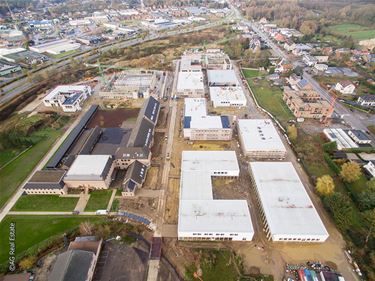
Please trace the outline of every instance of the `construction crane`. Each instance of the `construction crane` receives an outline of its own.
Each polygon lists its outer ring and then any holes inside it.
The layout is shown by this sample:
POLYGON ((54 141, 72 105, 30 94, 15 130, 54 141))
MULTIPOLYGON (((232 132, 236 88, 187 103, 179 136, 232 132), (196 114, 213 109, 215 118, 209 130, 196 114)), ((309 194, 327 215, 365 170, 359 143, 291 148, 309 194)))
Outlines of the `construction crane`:
POLYGON ((328 125, 328 121, 329 119, 332 115, 334 111, 334 107, 337 97, 334 93, 331 93, 330 107, 329 108, 327 115, 323 117, 321 123, 327 126, 328 125))

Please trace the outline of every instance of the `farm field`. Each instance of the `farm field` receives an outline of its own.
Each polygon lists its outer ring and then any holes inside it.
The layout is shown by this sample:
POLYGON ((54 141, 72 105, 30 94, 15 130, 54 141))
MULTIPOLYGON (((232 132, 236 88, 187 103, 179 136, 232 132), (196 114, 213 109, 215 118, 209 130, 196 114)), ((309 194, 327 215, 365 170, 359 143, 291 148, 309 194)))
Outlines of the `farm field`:
POLYGON ((39 244, 44 241, 62 234, 74 229, 82 222, 90 220, 92 222, 98 222, 103 219, 98 217, 78 216, 72 217, 60 216, 7 216, 0 224, 0 250, 0 265, 4 265, 8 258, 9 246, 9 229, 10 223, 14 223, 16 230, 16 257, 20 257, 27 251, 33 254, 37 249, 39 244))
POLYGON ((54 195, 25 195, 20 197, 20 198, 16 203, 12 210, 13 211, 73 211, 78 201, 79 197, 61 197, 54 195))
POLYGON ((375 38, 375 29, 355 24, 338 24, 340 25, 335 25, 328 27, 328 30, 336 34, 346 36, 350 36, 355 40, 359 41, 368 39, 375 38))

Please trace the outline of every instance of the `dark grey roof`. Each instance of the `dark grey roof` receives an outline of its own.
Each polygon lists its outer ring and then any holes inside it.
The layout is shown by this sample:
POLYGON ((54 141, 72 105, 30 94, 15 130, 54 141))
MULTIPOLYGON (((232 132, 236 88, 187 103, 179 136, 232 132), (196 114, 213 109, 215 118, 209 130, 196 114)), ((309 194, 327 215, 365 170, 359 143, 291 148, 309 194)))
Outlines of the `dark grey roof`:
POLYGON ((157 120, 160 108, 160 103, 155 98, 151 97, 150 96, 148 100, 147 100, 140 113, 141 114, 143 113, 145 117, 155 124, 157 123, 157 120))
POLYGON ((125 177, 125 181, 130 180, 132 180, 138 184, 142 184, 145 179, 147 170, 147 166, 142 163, 141 162, 136 160, 130 165, 126 173, 125 177))
POLYGON ((84 115, 81 119, 80 121, 70 133, 59 148, 48 162, 46 166, 48 168, 49 168, 53 169, 57 167, 64 156, 67 152, 72 146, 75 141, 82 132, 85 127, 94 114, 97 110, 98 109, 98 105, 92 105, 89 109, 84 115))
POLYGON ((64 186, 63 178, 66 172, 67 171, 61 170, 42 170, 34 173, 34 174, 29 181, 25 184, 24 189, 62 189, 64 186))
POLYGON ((81 149, 80 153, 78 154, 85 154, 83 155, 90 154, 93 149, 95 145, 98 141, 102 133, 102 129, 100 127, 96 126, 95 128, 91 130, 89 135, 81 149))
POLYGON ((375 94, 370 94, 372 95, 366 95, 360 96, 361 99, 368 102, 372 102, 375 101, 375 94))
POLYGON ((148 120, 144 118, 135 126, 135 127, 132 131, 128 144, 128 146, 133 147, 150 147, 152 141, 154 130, 154 125, 148 120))
POLYGON ((49 276, 48 281, 86 281, 88 276, 89 270, 91 269, 95 255, 91 252, 80 250, 68 250, 68 251, 58 255, 56 262, 50 275, 49 276))
POLYGON ((361 130, 349 130, 353 135, 360 140, 370 140, 368 136, 361 130))

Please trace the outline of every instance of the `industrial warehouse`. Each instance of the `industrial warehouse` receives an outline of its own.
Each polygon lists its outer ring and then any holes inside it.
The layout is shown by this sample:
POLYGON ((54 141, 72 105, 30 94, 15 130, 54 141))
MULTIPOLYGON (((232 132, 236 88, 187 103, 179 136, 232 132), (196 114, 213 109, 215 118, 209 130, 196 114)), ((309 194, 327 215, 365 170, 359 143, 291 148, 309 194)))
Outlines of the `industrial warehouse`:
POLYGON ((299 177, 291 162, 250 162, 250 174, 252 179, 252 183, 257 193, 259 206, 261 209, 261 214, 264 224, 264 229, 267 234, 267 238, 275 242, 301 242, 306 243, 323 242, 327 239, 329 235, 299 177))
POLYGON ((233 200, 215 199, 212 190, 212 177, 232 177, 237 178, 240 172, 235 151, 182 151, 181 169, 180 194, 178 222, 178 240, 222 240, 245 241, 251 241, 254 234, 250 213, 246 200, 233 200))
MULTIPOLYGON (((123 196, 134 196, 137 189, 142 186, 147 174, 147 169, 150 164, 154 133, 160 109, 160 103, 151 96, 145 102, 139 113, 134 125, 129 125, 126 120, 108 127, 104 125, 98 126, 103 120, 95 116, 101 113, 97 105, 91 106, 71 132, 60 147, 46 165, 46 169, 37 172, 25 186, 24 189, 27 194, 65 194, 68 188, 108 189, 119 170, 126 170, 121 187, 123 196), (39 175, 43 175, 43 181, 39 175)), ((115 122, 109 118, 108 122, 115 122)))
POLYGON ((239 138, 244 155, 256 159, 281 159, 285 158, 286 154, 286 149, 275 128, 271 120, 269 119, 238 119, 238 132, 239 138))
POLYGON ((184 108, 183 131, 184 138, 191 140, 231 140, 232 136, 232 130, 230 121, 228 116, 215 116, 207 114, 207 110, 206 99, 202 98, 185 98, 184 103, 184 108))

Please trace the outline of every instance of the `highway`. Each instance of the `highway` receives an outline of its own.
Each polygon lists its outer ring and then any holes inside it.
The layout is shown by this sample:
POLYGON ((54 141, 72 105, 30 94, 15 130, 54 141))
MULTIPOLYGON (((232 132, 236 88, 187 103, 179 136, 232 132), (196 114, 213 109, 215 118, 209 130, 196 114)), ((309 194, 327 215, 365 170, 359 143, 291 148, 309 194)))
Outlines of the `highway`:
MULTIPOLYGON (((110 45, 106 45, 88 50, 86 52, 74 57, 70 56, 59 62, 51 65, 36 72, 33 75, 40 73, 47 73, 53 70, 61 68, 71 63, 71 59, 78 60, 92 61, 96 59, 100 56, 100 52, 104 52, 110 50, 114 48, 124 48, 132 46, 150 41, 155 40, 186 33, 194 32, 218 26, 222 24, 233 16, 232 12, 225 18, 219 21, 209 23, 195 27, 191 27, 169 31, 157 34, 151 34, 143 38, 137 38, 125 41, 117 42, 110 45), (86 56, 91 52, 95 50, 99 52, 86 56)), ((2 89, 2 93, 0 97, 0 105, 1 105, 15 98, 26 91, 30 90, 36 83, 30 82, 28 76, 20 79, 1 88, 2 89)))

